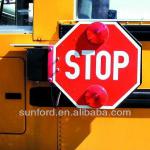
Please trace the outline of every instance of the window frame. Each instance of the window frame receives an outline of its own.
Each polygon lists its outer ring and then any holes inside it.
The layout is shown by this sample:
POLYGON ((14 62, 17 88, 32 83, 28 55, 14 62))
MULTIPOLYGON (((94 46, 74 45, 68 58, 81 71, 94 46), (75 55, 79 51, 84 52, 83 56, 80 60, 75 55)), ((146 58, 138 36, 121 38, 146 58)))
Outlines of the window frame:
POLYGON ((103 21, 106 22, 115 21, 122 22, 120 21, 127 22, 129 21, 134 22, 143 22, 143 21, 145 22, 149 22, 150 21, 150 17, 149 19, 82 19, 78 18, 78 0, 74 0, 74 16, 73 14, 74 18, 72 18, 76 21, 89 22, 103 21))
MULTIPOLYGON (((14 33, 12 34, 17 33, 32 34, 33 33, 33 29, 34 17, 34 10, 33 13, 32 25, 17 25, 17 23, 15 24, 10 25, 12 24, 8 25, 10 24, 0 24, 0 34, 3 34, 14 33)), ((17 12, 17 7, 16 3, 17 5, 17 0, 16 0, 15 5, 16 5, 15 8, 15 19, 17 22, 16 18, 17 18, 16 10, 17 12)), ((33 11, 34 9, 34 0, 33 1, 33 11)), ((4 6, 2 11, 3 13, 4 8, 4 6)))

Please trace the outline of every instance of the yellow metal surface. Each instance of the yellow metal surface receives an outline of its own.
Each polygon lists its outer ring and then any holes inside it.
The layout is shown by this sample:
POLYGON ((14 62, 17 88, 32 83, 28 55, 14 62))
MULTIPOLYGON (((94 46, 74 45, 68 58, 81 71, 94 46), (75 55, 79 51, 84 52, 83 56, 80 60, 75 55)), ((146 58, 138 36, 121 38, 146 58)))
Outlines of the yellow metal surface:
POLYGON ((74 0, 54 0, 56 1, 48 0, 34 0, 34 32, 33 37, 34 35, 34 40, 50 40, 51 42, 54 41, 58 40, 58 21, 61 20, 71 20, 73 19, 74 11, 74 0))
POLYGON ((142 83, 140 87, 140 88, 145 89, 150 89, 150 79, 149 75, 150 75, 149 69, 150 65, 150 42, 141 42, 142 46, 142 83))
MULTIPOLYGON (((41 86, 41 84, 36 85, 36 83, 28 81, 26 78, 26 68, 23 67, 27 66, 23 64, 22 59, 25 61, 26 59, 26 48, 18 48, 10 46, 10 44, 40 44, 40 43, 45 44, 49 41, 43 41, 41 42, 32 40, 32 34, 0 34, 0 42, 1 40, 0 49, 0 68, 1 72, 0 77, 0 150, 16 150, 20 149, 25 150, 34 150, 32 149, 41 150, 47 150, 51 149, 56 150, 57 148, 57 117, 43 117, 37 116, 25 117, 19 115, 19 111, 23 109, 24 111, 24 104, 27 111, 39 109, 44 110, 51 109, 49 108, 45 108, 41 107, 39 108, 31 106, 29 101, 30 93, 29 93, 31 88, 37 86, 41 86), (3 93, 8 91, 8 90, 16 92, 21 92, 26 91, 26 95, 22 94, 22 99, 19 101, 13 101, 4 99, 4 94, 3 93), (14 57, 17 59, 13 59, 9 57, 14 57), (2 75, 5 76, 2 81, 2 75), (8 58, 2 58, 6 56, 8 58)), ((47 87, 47 82, 43 84, 47 87)))
MULTIPOLYGON (((26 48, 18 48, 10 46, 10 44, 29 44, 33 43, 48 44, 55 44, 58 40, 58 22, 62 19, 61 23, 68 23, 72 24, 73 14, 74 11, 73 0, 34 0, 34 11, 33 34, 0 34, 0 56, 4 61, 4 57, 17 57, 14 63, 9 58, 5 65, 1 65, 1 59, 0 62, 1 73, 10 63, 11 70, 16 72, 17 81, 21 81, 15 86, 11 78, 5 77, 5 79, 1 81, 1 74, 0 77, 0 131, 12 132, 12 134, 0 134, 0 150, 19 150, 17 149, 26 150, 100 150, 142 150, 140 149, 149 150, 150 148, 149 140, 150 136, 150 109, 132 109, 132 115, 129 117, 116 118, 111 116, 105 117, 61 117, 53 116, 37 117, 33 116, 24 118, 24 116, 19 116, 15 113, 25 105, 27 111, 37 109, 47 110, 52 108, 35 107, 30 105, 30 91, 31 87, 48 86, 47 83, 37 83, 29 81, 25 78, 24 80, 23 73, 26 69, 23 72, 23 64, 18 60, 22 59, 26 60, 26 48), (7 88, 11 88, 11 90, 23 92, 25 90, 26 92, 21 101, 13 101, 14 105, 12 104, 8 105, 3 103, 5 101, 2 97, 2 93, 8 90, 7 88), (6 80, 6 84, 2 88, 2 81, 6 80), (17 134, 18 131, 22 134, 17 134), (8 87, 7 83, 11 85, 8 87), (23 90, 24 81, 25 85, 23 90)), ((139 88, 146 89, 150 89, 150 83, 149 71, 150 61, 150 42, 142 42, 143 49, 142 62, 142 84, 139 88)), ((147 22, 124 22, 121 24, 150 24, 147 22)))
MULTIPOLYGON (((53 150, 57 150, 57 123, 56 125, 57 119, 54 117, 27 117, 26 124, 26 129, 25 133, 21 134, 0 134, 0 149, 3 150, 20 150, 18 149, 25 150, 47 150, 51 149, 53 150)), ((46 108, 39 108, 42 109, 46 109, 46 108)), ((34 109, 36 108, 31 108, 34 109)), ((2 121, 1 119, 0 122, 2 121)), ((28 103, 27 105, 29 105, 28 103)), ((29 109, 31 109, 30 107, 29 109)))
POLYGON ((131 150, 135 149, 136 150, 140 150, 144 148, 144 150, 149 150, 150 148, 149 140, 150 136, 150 127, 149 129, 150 121, 150 110, 142 109, 130 109, 131 113, 131 117, 121 117, 123 118, 115 117, 117 118, 111 117, 61 117, 60 119, 60 123, 61 141, 59 145, 61 150, 131 150))
POLYGON ((7 56, 7 57, 11 56, 16 57, 21 57, 25 58, 26 54, 26 48, 21 48, 23 47, 19 48, 19 47, 17 48, 10 45, 12 44, 40 44, 40 43, 44 44, 48 44, 50 42, 48 41, 33 41, 32 36, 32 34, 22 34, 24 33, 16 34, 1 34, 0 32, 0 42, 1 40, 0 49, 0 56, 2 57, 7 56))
POLYGON ((24 66, 24 62, 22 59, 18 58, 0 58, 0 66, 1 70, 0 77, 0 107, 1 105, 0 114, 0 120, 1 118, 0 127, 0 133, 23 133, 25 130, 25 117, 19 117, 18 115, 18 111, 21 109, 25 109, 25 93, 24 66), (21 99, 17 100, 18 99, 6 99, 5 96, 6 93, 20 93, 21 95, 21 99), (14 66, 16 67, 11 67, 14 66))

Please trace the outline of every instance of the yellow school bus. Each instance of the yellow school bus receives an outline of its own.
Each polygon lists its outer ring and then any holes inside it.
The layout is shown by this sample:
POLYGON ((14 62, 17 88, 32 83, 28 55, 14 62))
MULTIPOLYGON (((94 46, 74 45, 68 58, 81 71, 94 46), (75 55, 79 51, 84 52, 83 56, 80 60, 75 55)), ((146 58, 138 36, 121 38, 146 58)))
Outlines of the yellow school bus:
POLYGON ((150 76, 149 72, 150 64, 150 25, 149 0, 138 0, 140 1, 130 0, 123 1, 115 0, 27 0, 0 0, 0 150, 90 150, 150 150, 150 145, 149 141, 150 135, 150 76), (83 111, 76 108, 61 92, 57 87, 48 81, 47 76, 47 61, 48 45, 54 45, 61 38, 79 21, 90 21, 101 20, 106 21, 110 20, 120 22, 142 45, 142 85, 128 97, 119 107, 114 110, 102 110, 98 112, 99 116, 90 115, 92 109, 83 111), (72 114, 76 112, 76 115, 69 115, 68 112, 72 114))

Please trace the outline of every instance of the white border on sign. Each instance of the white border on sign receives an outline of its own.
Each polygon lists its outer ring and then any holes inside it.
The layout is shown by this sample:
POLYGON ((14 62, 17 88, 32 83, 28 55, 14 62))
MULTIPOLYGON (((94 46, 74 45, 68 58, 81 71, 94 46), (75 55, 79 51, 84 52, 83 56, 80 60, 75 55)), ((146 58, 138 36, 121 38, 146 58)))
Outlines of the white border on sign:
MULTIPOLYGON (((133 45, 137 48, 138 52, 138 58, 137 69, 138 67, 137 74, 137 83, 126 93, 112 106, 103 106, 99 108, 102 109, 114 109, 126 98, 140 85, 141 81, 140 77, 141 75, 141 46, 140 47, 131 36, 116 22, 103 22, 101 23, 108 24, 112 24, 116 26, 124 35, 128 39, 130 40, 128 41, 131 41, 133 45)), ((53 68, 53 72, 54 70, 53 75, 54 75, 53 78, 53 83, 62 91, 75 106, 79 108, 90 108, 89 106, 85 105, 78 105, 68 93, 56 82, 56 63, 54 63, 53 68)), ((64 35, 64 37, 57 42, 54 46, 54 53, 53 62, 56 62, 56 47, 62 43, 80 24, 89 24, 92 22, 78 22, 69 32, 64 35)))

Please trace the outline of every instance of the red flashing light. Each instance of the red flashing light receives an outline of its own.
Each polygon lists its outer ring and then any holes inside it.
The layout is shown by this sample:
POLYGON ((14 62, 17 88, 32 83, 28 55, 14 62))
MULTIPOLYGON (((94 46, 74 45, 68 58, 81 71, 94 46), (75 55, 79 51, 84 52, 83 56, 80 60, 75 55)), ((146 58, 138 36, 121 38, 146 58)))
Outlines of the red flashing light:
POLYGON ((108 99, 108 95, 107 92, 104 87, 97 85, 92 85, 94 86, 90 86, 85 93, 84 97, 85 97, 86 104, 91 107, 93 108, 97 108, 101 107, 105 105, 108 99))
POLYGON ((88 28, 86 34, 87 32, 87 37, 89 41, 93 44, 101 45, 105 43, 107 40, 109 35, 109 31, 107 25, 104 24, 100 22, 97 22, 90 24, 88 28))

